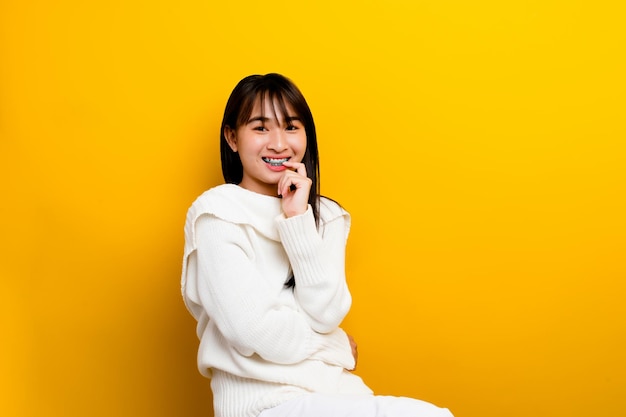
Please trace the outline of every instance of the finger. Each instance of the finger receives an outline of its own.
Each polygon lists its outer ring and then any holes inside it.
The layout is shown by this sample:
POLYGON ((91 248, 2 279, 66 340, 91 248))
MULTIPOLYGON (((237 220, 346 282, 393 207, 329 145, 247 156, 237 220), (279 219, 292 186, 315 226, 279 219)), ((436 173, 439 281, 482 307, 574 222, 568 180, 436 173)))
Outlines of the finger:
POLYGON ((286 176, 282 178, 281 179, 278 184, 278 191, 279 195, 283 196, 290 192, 293 192, 297 190, 297 186, 293 180, 293 179, 287 176, 286 176))
POLYGON ((293 162, 287 161, 282 164, 291 169, 287 171, 286 170, 283 179, 287 182, 283 184, 284 190, 294 191, 302 185, 302 182, 297 181, 299 177, 307 182, 308 178, 306 171, 306 167, 303 163, 299 162, 293 162), (296 174, 295 176, 292 174, 296 174))
POLYGON ((294 192, 299 188, 296 182, 288 180, 287 180, 283 188, 283 192, 285 193, 294 192))
POLYGON ((290 168, 299 174, 306 177, 307 176, 306 167, 304 163, 300 162, 295 162, 287 161, 283 163, 283 166, 290 168))
POLYGON ((292 171, 285 171, 285 173, 280 179, 278 184, 278 188, 279 194, 284 194, 290 191, 293 192, 302 187, 309 181, 308 177, 299 174, 299 173, 292 171))

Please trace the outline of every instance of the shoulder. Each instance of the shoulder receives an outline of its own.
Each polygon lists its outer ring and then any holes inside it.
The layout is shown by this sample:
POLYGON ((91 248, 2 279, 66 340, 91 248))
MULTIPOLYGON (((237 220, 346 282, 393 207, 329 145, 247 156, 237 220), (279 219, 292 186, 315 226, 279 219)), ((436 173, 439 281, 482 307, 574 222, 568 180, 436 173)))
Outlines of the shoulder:
POLYGON ((327 197, 321 196, 319 205, 320 211, 320 216, 323 221, 329 221, 335 218, 345 216, 350 217, 349 213, 337 202, 327 197))
POLYGON ((334 222, 339 221, 343 222, 346 228, 346 233, 350 230, 351 218, 349 213, 337 202, 329 198, 321 196, 320 199, 319 209, 320 213, 320 226, 324 227, 328 224, 334 222))
POLYGON ((205 214, 211 214, 221 218, 225 215, 232 221, 239 217, 238 210, 239 205, 233 195, 233 190, 228 183, 209 189, 196 198, 189 208, 187 214, 187 220, 193 223, 201 216, 205 214))
POLYGON ((280 201, 276 198, 255 193, 242 188, 234 184, 222 184, 206 191, 202 194, 194 201, 189 209, 188 217, 195 218, 204 214, 210 214, 221 219, 234 223, 248 223, 253 222, 261 218, 273 217, 279 213, 280 209, 280 201))
POLYGON ((223 184, 212 188, 204 192, 199 196, 196 199, 192 204, 190 208, 194 208, 199 209, 207 207, 219 207, 223 205, 238 205, 237 202, 238 187, 233 184, 223 184))
POLYGON ((274 218, 281 212, 280 199, 274 197, 257 194, 233 184, 224 184, 205 191, 192 204, 187 213, 186 230, 192 232, 200 216, 209 215, 218 220, 240 226, 250 226, 262 234, 272 239, 277 239, 277 232, 274 223, 274 218))

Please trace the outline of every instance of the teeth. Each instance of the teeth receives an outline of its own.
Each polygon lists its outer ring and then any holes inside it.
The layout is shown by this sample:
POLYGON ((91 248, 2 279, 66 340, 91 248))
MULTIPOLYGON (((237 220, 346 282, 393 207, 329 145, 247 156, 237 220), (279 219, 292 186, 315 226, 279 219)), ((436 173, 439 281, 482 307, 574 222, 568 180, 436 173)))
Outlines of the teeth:
POLYGON ((279 158, 281 159, 262 157, 264 158, 262 158, 264 162, 268 163, 273 166, 281 166, 284 162, 288 161, 289 158, 279 158))

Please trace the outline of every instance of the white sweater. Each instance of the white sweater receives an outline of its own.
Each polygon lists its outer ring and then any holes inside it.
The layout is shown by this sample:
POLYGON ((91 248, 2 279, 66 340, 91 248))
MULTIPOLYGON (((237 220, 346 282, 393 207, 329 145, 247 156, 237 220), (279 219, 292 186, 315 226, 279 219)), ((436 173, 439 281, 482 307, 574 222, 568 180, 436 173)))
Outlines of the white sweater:
POLYGON ((262 411, 307 392, 371 394, 371 390, 355 375, 347 371, 355 367, 347 334, 338 327, 349 310, 351 299, 345 280, 345 246, 350 224, 349 214, 329 199, 321 199, 319 232, 316 227, 311 207, 303 215, 286 218, 282 213, 280 199, 252 192, 232 184, 225 184, 205 192, 192 205, 187 213, 182 281, 182 292, 187 307, 198 322, 197 333, 199 338, 198 365, 200 372, 211 379, 216 417, 255 417, 262 411), (296 283, 295 289, 284 287, 293 270, 296 283))

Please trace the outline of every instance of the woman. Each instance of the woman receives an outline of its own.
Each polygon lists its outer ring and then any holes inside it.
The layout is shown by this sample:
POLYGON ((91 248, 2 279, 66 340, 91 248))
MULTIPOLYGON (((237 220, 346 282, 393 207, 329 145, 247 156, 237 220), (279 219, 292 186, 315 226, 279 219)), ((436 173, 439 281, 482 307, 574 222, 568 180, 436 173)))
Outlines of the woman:
POLYGON ((187 215, 182 282, 183 297, 190 312, 198 320, 197 333, 200 340, 198 364, 201 373, 210 378, 216 417, 354 415, 365 416, 452 416, 448 411, 424 402, 407 398, 375 396, 359 377, 350 372, 356 365, 356 344, 339 326, 352 303, 344 274, 345 246, 350 224, 349 214, 333 201, 319 195, 319 170, 316 134, 312 114, 302 94, 290 80, 278 74, 246 76, 234 89, 227 103, 221 128, 221 156, 225 183, 204 193, 192 204, 187 215))

